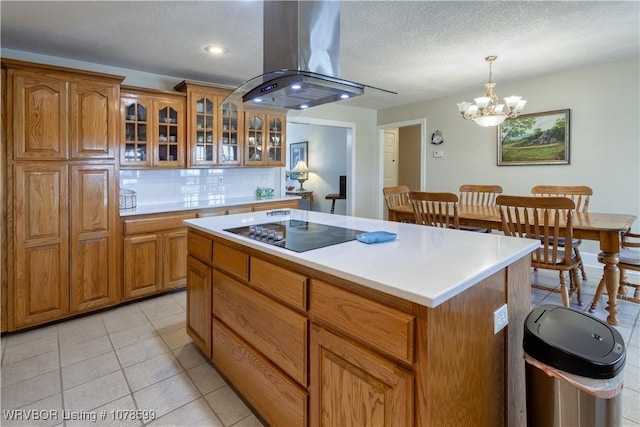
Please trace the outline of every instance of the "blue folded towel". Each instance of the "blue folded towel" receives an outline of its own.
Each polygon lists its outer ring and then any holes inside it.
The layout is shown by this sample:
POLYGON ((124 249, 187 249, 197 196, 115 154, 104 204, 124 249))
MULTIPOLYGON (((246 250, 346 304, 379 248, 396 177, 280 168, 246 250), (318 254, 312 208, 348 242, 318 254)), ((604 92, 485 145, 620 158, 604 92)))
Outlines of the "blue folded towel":
POLYGON ((374 232, 369 232, 358 234, 356 235, 356 239, 361 242, 369 244, 387 242, 396 239, 397 234, 384 231, 372 231, 374 232))

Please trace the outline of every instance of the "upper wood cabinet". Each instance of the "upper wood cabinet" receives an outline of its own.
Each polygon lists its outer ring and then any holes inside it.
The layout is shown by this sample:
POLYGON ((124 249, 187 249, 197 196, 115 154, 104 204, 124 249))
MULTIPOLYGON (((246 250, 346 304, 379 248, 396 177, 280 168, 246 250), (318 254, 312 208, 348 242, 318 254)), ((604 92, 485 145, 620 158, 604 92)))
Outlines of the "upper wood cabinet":
POLYGON ((120 77, 92 73, 82 74, 77 71, 56 67, 48 67, 19 61, 3 60, 3 67, 7 67, 7 102, 11 107, 10 118, 11 124, 8 138, 13 141, 11 149, 13 159, 22 160, 111 159, 115 158, 119 117, 118 116, 119 88, 120 77))
POLYGON ((274 113, 268 113, 261 111, 245 111, 245 165, 250 166, 284 166, 286 157, 285 143, 286 133, 286 116, 274 113))
POLYGON ((193 167, 230 166, 238 166, 242 164, 243 109, 240 103, 228 101, 221 105, 231 90, 227 88, 193 81, 183 81, 174 88, 187 93, 188 110, 187 139, 188 155, 188 166, 193 167))
POLYGON ((121 103, 122 131, 120 149, 120 167, 170 167, 177 168, 186 166, 185 143, 186 102, 184 94, 172 92, 123 87, 121 95, 121 103))

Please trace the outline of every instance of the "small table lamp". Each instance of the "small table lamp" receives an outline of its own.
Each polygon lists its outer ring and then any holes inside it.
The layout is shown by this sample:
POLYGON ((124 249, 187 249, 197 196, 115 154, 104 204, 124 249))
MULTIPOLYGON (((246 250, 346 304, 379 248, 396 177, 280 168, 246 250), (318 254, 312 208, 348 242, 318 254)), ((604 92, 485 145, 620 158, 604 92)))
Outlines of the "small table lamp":
POLYGON ((309 170, 304 160, 299 160, 293 170, 290 172, 294 172, 299 174, 297 179, 300 184, 300 187, 295 191, 305 191, 307 190, 303 188, 303 184, 308 178, 308 174, 309 170))

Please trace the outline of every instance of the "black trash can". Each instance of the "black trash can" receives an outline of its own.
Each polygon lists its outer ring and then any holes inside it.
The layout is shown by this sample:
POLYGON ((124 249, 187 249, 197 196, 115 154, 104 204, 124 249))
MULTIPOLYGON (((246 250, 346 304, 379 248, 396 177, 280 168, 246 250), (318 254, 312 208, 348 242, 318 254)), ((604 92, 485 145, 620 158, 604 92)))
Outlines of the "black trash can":
POLYGON ((524 344, 526 372, 527 415, 528 427, 579 426, 611 427, 620 425, 621 415, 621 392, 623 385, 623 370, 626 354, 623 338, 617 330, 604 322, 583 312, 557 305, 542 305, 533 310, 525 319, 524 344))

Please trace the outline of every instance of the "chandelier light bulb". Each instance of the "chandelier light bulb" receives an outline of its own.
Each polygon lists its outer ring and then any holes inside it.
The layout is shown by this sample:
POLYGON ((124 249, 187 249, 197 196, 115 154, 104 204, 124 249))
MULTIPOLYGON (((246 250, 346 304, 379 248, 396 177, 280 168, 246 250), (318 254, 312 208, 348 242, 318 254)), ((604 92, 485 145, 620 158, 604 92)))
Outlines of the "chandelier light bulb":
POLYGON ((461 102, 457 104, 460 113, 462 118, 468 120, 472 120, 480 126, 487 127, 498 126, 507 118, 516 118, 524 108, 527 101, 518 96, 510 96, 504 98, 504 104, 499 104, 499 99, 494 90, 496 84, 492 80, 492 64, 497 58, 497 56, 489 56, 484 59, 489 63, 489 79, 485 86, 487 89, 485 96, 474 99, 475 104, 468 102, 461 102), (507 109, 505 112, 505 105, 507 109))

